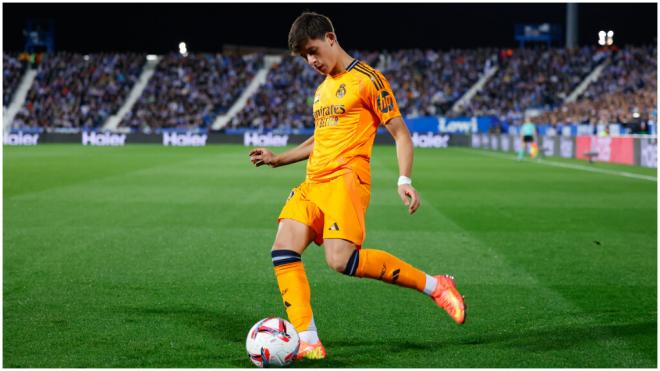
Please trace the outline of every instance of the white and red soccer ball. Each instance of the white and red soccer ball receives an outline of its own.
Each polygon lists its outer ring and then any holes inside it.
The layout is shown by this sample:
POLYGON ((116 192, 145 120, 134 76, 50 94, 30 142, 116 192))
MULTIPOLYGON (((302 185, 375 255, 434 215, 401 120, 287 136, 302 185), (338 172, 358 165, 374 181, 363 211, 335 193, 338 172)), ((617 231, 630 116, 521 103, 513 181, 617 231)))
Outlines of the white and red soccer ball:
POLYGON ((257 322, 248 332, 246 343, 246 350, 251 361, 258 367, 282 367, 287 366, 295 360, 299 349, 299 336, 293 325, 284 319, 273 317, 268 317, 257 322))

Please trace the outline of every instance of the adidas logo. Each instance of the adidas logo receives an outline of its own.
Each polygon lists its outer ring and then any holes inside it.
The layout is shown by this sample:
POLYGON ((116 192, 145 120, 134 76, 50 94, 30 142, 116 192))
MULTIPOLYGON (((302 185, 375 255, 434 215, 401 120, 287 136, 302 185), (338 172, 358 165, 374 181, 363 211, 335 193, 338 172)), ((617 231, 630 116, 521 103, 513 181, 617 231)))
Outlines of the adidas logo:
POLYGON ((333 231, 339 231, 339 228, 336 222, 331 225, 333 226, 330 226, 328 230, 333 231))
POLYGON ((392 276, 392 283, 394 283, 398 280, 400 271, 400 269, 397 269, 393 271, 392 276))

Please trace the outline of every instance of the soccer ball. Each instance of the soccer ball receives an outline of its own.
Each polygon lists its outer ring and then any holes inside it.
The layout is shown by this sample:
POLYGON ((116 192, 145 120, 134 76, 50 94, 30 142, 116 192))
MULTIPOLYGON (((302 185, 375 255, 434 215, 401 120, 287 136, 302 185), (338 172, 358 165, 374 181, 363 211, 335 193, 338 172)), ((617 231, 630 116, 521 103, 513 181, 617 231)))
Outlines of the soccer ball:
POLYGON ((284 319, 273 317, 268 317, 257 322, 248 332, 246 343, 246 350, 251 361, 258 367, 283 367, 292 363, 296 358, 299 347, 299 336, 293 325, 284 319))

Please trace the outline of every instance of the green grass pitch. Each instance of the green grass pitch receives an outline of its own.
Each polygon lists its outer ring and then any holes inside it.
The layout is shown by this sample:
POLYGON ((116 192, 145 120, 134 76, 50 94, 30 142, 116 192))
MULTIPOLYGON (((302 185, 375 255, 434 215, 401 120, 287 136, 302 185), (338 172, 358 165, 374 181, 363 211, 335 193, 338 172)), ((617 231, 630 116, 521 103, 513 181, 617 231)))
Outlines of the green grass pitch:
MULTIPOLYGON (((416 149, 413 179, 422 196, 422 207, 410 217, 395 191, 398 172, 394 146, 376 146, 372 162, 372 200, 367 216, 366 247, 384 249, 433 274, 452 273, 470 308, 467 324, 459 328, 429 299, 416 292, 375 281, 345 277, 325 266, 322 249, 312 244, 303 257, 311 285, 316 322, 329 354, 327 360, 297 362, 296 367, 657 367, 657 182, 550 166, 528 160, 512 161, 514 155, 467 149, 416 149)), ((285 316, 268 253, 276 231, 275 219, 291 188, 304 179, 305 163, 276 169, 251 167, 245 147, 232 145, 185 149, 142 144, 118 148, 85 147, 78 145, 44 145, 30 148, 4 147, 3 344, 4 367, 123 367, 251 367, 244 348, 245 335, 254 322, 266 316, 285 316)), ((597 164, 593 168, 657 175, 655 170, 597 164)))

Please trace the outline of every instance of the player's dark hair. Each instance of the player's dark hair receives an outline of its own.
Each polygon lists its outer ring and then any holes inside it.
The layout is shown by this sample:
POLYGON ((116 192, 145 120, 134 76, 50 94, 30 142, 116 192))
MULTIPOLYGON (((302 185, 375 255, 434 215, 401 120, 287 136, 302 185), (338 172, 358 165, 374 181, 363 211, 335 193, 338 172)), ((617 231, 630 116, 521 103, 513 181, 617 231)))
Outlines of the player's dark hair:
POLYGON ((328 31, 334 33, 334 29, 332 23, 328 17, 311 11, 306 11, 296 18, 291 27, 288 37, 288 43, 291 54, 296 55, 300 53, 300 50, 309 39, 323 39, 328 31))

